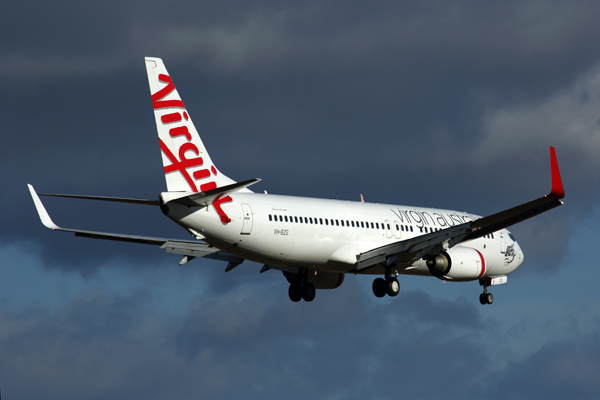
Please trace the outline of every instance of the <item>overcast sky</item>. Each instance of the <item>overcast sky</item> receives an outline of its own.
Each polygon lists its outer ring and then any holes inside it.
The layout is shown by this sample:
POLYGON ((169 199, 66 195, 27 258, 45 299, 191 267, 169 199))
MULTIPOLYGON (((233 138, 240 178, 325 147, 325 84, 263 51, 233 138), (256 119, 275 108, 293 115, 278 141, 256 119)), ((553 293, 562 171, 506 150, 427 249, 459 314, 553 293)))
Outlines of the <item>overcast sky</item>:
MULTIPOLYGON (((600 3, 593 1, 419 1, 105 1, 101 2, 25 0, 4 5, 0 14, 0 116, 2 120, 0 238, 0 386, 5 399, 351 399, 444 398, 531 399, 597 399, 600 395, 600 299, 597 293, 600 198, 600 3), (566 192, 565 205, 511 228, 525 254, 525 261, 504 285, 493 287, 494 305, 481 307, 478 283, 445 284, 434 278, 402 277, 399 297, 376 299, 371 292, 372 277, 348 276, 340 289, 318 292, 314 302, 290 303, 285 279, 277 270, 259 274, 260 265, 247 262, 225 275, 222 262, 197 260, 178 268, 179 257, 150 246, 93 240, 50 231, 41 225, 25 184, 32 183, 39 192, 153 198, 166 189, 143 56, 162 57, 218 169, 237 181, 262 178, 252 189, 272 193, 358 200, 453 209, 485 215, 540 197, 550 191, 549 146, 555 146, 566 192)), ((187 234, 153 207, 46 198, 44 202, 58 226, 187 239, 187 234)))

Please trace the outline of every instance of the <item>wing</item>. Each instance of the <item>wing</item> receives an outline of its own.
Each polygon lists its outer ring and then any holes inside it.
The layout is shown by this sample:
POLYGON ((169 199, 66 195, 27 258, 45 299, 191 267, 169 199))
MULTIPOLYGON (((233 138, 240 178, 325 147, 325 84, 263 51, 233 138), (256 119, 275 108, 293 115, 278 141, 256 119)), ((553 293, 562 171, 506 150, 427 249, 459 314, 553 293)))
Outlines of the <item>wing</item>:
POLYGON ((488 234, 510 226, 564 204, 561 200, 565 195, 554 148, 550 146, 552 187, 551 192, 547 195, 521 205, 466 223, 406 240, 397 242, 368 251, 359 255, 357 261, 357 270, 360 271, 375 265, 382 264, 389 266, 393 264, 401 264, 408 265, 424 257, 436 256, 444 250, 464 242, 482 237, 488 234))
MULTIPOLYGON (((55 230, 75 233, 76 236, 101 239, 147 244, 159 246, 167 252, 172 253, 179 254, 189 258, 200 257, 225 261, 236 264, 243 263, 243 259, 222 251, 205 243, 193 241, 133 235, 110 233, 83 230, 62 228, 58 226, 53 222, 35 190, 32 186, 28 184, 29 189, 40 218, 43 224, 49 228, 55 230)), ((182 263, 188 261, 185 257, 182 263)))

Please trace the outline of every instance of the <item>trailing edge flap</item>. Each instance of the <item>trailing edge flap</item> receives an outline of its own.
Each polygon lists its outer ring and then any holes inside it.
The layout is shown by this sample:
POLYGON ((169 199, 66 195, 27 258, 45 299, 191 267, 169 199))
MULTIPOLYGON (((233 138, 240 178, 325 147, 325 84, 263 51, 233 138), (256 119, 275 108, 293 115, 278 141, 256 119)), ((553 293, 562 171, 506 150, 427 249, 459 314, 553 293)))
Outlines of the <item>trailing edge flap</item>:
POLYGON ((461 243, 479 238, 491 233, 508 227, 554 208, 563 204, 561 200, 565 194, 556 157, 554 148, 550 146, 552 188, 549 194, 532 201, 517 206, 473 221, 415 237, 410 239, 389 244, 360 254, 357 258, 357 270, 362 270, 383 263, 389 265, 394 264, 408 266, 417 260, 430 255, 436 255, 445 250, 461 243))
POLYGON ((203 192, 195 193, 167 201, 167 203, 174 203, 192 207, 205 206, 211 205, 216 199, 243 189, 262 180, 257 178, 256 178, 246 181, 232 184, 213 189, 203 192))
POLYGON ((230 262, 241 263, 244 259, 229 254, 202 242, 143 236, 101 232, 64 228, 60 227, 53 222, 35 190, 31 185, 28 185, 32 197, 42 223, 49 228, 55 230, 75 233, 76 236, 100 239, 155 245, 159 246, 167 252, 189 256, 213 259, 230 262))

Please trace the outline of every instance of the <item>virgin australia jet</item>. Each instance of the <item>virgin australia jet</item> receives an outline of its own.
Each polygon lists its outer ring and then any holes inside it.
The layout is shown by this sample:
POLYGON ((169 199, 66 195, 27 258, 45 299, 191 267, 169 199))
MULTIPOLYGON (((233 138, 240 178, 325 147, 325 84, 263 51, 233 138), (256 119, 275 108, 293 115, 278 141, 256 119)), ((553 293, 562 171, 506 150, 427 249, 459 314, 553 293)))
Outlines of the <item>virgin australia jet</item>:
POLYGON ((400 289, 398 274, 429 276, 450 282, 478 281, 483 288, 479 303, 492 304, 493 296, 488 290, 489 286, 505 283, 508 275, 523 263, 523 252, 507 227, 563 204, 564 191, 554 149, 550 148, 552 188, 549 194, 519 206, 484 217, 449 210, 253 193, 247 188, 261 179, 237 182, 224 175, 213 163, 161 59, 145 58, 167 187, 157 200, 71 195, 44 194, 55 196, 132 203, 158 206, 165 215, 186 230, 195 240, 170 239, 61 228, 52 221, 33 187, 28 185, 42 223, 48 228, 74 233, 78 236, 141 243, 159 246, 167 252, 182 255, 181 265, 197 257, 227 261, 225 273, 248 260, 264 264, 261 273, 270 270, 281 270, 289 283, 289 297, 293 302, 314 300, 316 289, 333 289, 339 287, 348 273, 378 275, 372 286, 375 297, 396 296, 400 289))

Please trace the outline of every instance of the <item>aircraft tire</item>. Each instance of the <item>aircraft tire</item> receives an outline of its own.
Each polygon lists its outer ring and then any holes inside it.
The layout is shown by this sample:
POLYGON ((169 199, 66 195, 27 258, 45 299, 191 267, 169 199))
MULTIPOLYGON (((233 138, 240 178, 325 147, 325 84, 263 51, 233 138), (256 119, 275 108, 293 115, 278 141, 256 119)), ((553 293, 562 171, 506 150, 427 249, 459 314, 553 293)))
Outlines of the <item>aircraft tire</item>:
POLYGON ((493 295, 491 294, 493 293, 487 293, 485 296, 486 304, 490 304, 491 305, 493 303, 494 299, 493 295))
POLYGON ((386 284, 386 290, 387 294, 391 297, 394 297, 398 295, 400 290, 400 286, 399 282, 397 278, 387 278, 389 279, 385 282, 386 284))
POLYGON ((310 282, 306 282, 302 284, 302 298, 307 302, 309 302, 313 301, 316 295, 316 290, 313 283, 310 282))
POLYGON ((387 291, 386 285, 386 281, 382 278, 376 278, 373 282, 372 286, 373 292, 376 297, 381 298, 385 296, 387 291))
POLYGON ((290 300, 294 302, 298 302, 302 299, 303 295, 302 286, 298 283, 294 283, 290 284, 288 292, 290 300))
POLYGON ((480 304, 482 305, 486 305, 487 303, 486 295, 485 293, 481 293, 479 297, 480 304))

